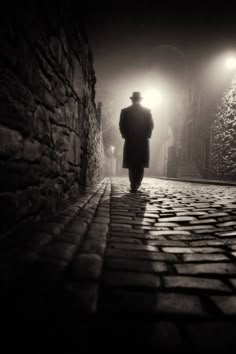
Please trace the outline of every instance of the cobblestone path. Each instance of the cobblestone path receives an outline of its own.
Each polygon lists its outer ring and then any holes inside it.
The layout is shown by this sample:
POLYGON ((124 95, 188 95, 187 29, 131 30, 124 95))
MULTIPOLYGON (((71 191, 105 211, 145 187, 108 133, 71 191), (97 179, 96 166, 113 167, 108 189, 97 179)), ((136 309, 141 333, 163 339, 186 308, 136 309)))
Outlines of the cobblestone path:
POLYGON ((1 247, 0 277, 1 281, 1 296, 8 299, 10 309, 21 315, 32 318, 32 314, 56 319, 57 325, 61 318, 61 323, 54 334, 65 333, 65 327, 69 326, 70 338, 83 337, 83 342, 88 346, 96 333, 96 342, 106 349, 104 333, 116 341, 116 345, 122 348, 127 340, 132 348, 143 345, 169 352, 180 350, 193 353, 230 352, 236 342, 236 187, 187 183, 145 178, 141 190, 136 194, 129 193, 128 180, 124 178, 105 179, 105 180, 93 189, 86 192, 79 201, 61 212, 48 223, 36 226, 38 230, 26 235, 13 245, 1 247), (76 327, 64 323, 66 318, 76 320, 76 327))

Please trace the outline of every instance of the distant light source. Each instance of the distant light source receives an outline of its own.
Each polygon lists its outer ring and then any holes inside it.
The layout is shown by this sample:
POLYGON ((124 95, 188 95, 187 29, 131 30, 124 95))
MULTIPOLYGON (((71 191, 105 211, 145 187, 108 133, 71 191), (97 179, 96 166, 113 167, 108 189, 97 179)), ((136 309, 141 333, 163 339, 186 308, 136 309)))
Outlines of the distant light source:
POLYGON ((230 57, 226 59, 225 63, 226 67, 228 70, 232 70, 236 69, 236 57, 230 57))
POLYGON ((116 147, 112 146, 110 147, 112 155, 114 154, 115 148, 116 147))
POLYGON ((162 100, 162 96, 160 92, 156 89, 152 89, 145 91, 143 94, 143 98, 142 105, 147 107, 150 108, 154 108, 160 104, 162 100))

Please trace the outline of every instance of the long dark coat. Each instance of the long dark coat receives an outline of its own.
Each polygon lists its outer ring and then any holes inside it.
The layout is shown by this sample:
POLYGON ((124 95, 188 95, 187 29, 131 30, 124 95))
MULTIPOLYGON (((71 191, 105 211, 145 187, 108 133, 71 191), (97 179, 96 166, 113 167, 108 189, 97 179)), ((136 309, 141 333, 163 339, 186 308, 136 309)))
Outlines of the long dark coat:
POLYGON ((139 104, 134 104, 130 106, 121 110, 120 119, 120 123, 119 123, 121 135, 125 139, 123 159, 123 168, 129 168, 133 166, 138 166, 149 167, 149 139, 151 136, 154 125, 151 113, 149 109, 143 107, 139 104))

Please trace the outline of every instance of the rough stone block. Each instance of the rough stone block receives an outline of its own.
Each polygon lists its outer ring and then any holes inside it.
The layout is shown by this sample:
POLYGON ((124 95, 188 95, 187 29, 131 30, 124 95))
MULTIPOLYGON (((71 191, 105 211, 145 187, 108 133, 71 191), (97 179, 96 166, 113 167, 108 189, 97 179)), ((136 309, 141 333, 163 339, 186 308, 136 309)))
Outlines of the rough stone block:
POLYGON ((24 159, 28 161, 39 161, 39 160, 41 156, 41 146, 39 142, 35 141, 31 141, 30 139, 26 139, 24 142, 23 156, 23 160, 24 159))
POLYGON ((211 296, 212 301, 216 304, 225 315, 236 315, 236 296, 231 296, 229 295, 225 296, 221 295, 223 296, 211 296))
POLYGON ((221 248, 213 247, 176 247, 163 247, 163 251, 165 252, 174 253, 207 253, 221 253, 223 250, 221 248))
POLYGON ((124 250, 109 248, 107 248, 106 253, 106 257, 115 257, 129 259, 138 259, 149 260, 158 261, 171 262, 175 262, 177 261, 177 257, 175 255, 171 254, 167 254, 160 252, 152 252, 129 250, 124 250))
POLYGON ((174 216, 172 217, 163 217, 159 219, 159 222, 184 222, 195 221, 196 219, 195 217, 191 216, 174 216))
POLYGON ((71 220, 73 221, 69 224, 67 226, 65 229, 66 232, 74 233, 78 235, 84 235, 87 230, 88 226, 87 223, 83 222, 82 222, 79 220, 71 220))
POLYGON ((109 217, 96 216, 94 219, 94 223, 109 224, 110 220, 109 217))
POLYGON ((79 253, 74 260, 72 266, 70 275, 75 279, 82 280, 96 280, 100 277, 103 265, 103 262, 102 257, 97 254, 87 253, 89 254, 83 253, 79 253))
POLYGON ((167 276, 165 277, 164 278, 164 283, 166 288, 171 289, 175 288, 184 289, 190 289, 195 290, 193 289, 202 290, 209 290, 225 292, 231 292, 231 289, 225 284, 220 280, 216 279, 208 278, 193 277, 185 276, 167 276))
POLYGON ((109 248, 122 249, 127 250, 142 251, 151 252, 155 252, 157 251, 157 247, 149 245, 138 244, 132 243, 124 243, 126 242, 121 243, 117 243, 112 240, 111 241, 109 244, 109 248))
POLYGON ((105 240, 102 241, 98 239, 91 238, 87 238, 84 243, 80 248, 79 251, 85 253, 95 253, 101 255, 103 255, 105 251, 106 244, 105 240))
POLYGON ((107 269, 118 270, 122 270, 133 271, 141 273, 143 272, 158 273, 165 272, 167 271, 167 267, 165 263, 157 261, 149 260, 143 260, 125 259, 113 258, 115 259, 109 258, 111 259, 105 259, 105 265, 107 269))
POLYGON ((40 254, 44 257, 55 259, 61 259, 67 261, 69 261, 72 257, 76 249, 75 245, 64 242, 56 241, 54 241, 46 246, 41 250, 40 254))
POLYGON ((236 274, 236 264, 234 263, 227 263, 221 262, 217 263, 211 262, 213 263, 193 264, 176 264, 175 266, 179 274, 213 274, 218 275, 216 274, 221 274, 225 275, 236 274))
POLYGON ((107 233, 109 230, 109 228, 107 224, 93 223, 92 224, 90 228, 90 231, 93 232, 97 232, 99 234, 100 232, 104 233, 102 232, 106 233, 105 232, 107 233))
POLYGON ((138 290, 130 289, 132 290, 126 290, 114 287, 111 287, 104 295, 102 306, 104 311, 113 312, 136 313, 134 314, 147 313, 151 313, 155 312, 157 300, 157 296, 156 292, 150 292, 138 290))
POLYGON ((191 254, 185 254, 184 253, 183 258, 185 262, 213 262, 224 261, 228 261, 229 259, 226 254, 220 253, 213 254, 211 253, 207 254, 201 253, 193 253, 191 254))
POLYGON ((79 137, 74 133, 72 132, 69 137, 69 143, 67 155, 67 158, 69 162, 75 165, 78 165, 80 161, 80 156, 81 150, 80 152, 81 145, 79 137))
POLYGON ((104 277, 104 281, 105 285, 110 286, 124 286, 133 287, 137 286, 139 287, 156 288, 160 287, 160 279, 157 275, 153 274, 146 273, 124 272, 105 272, 104 277))
POLYGON ((17 131, 8 128, 0 125, 0 156, 3 157, 11 157, 17 159, 18 159, 22 156, 23 142, 23 138, 21 134, 17 131))
POLYGON ((201 302, 199 297, 195 295, 190 295, 174 293, 167 294, 165 293, 159 293, 157 299, 156 309, 155 310, 159 313, 181 315, 188 315, 203 316, 207 316, 207 314, 204 309, 201 302))

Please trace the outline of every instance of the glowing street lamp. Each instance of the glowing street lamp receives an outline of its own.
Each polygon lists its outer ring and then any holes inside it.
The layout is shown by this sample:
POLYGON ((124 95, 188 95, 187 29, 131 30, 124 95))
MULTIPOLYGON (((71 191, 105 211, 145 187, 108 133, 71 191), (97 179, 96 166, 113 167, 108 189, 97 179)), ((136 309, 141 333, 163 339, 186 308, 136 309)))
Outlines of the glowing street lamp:
POLYGON ((225 65, 227 69, 231 71, 236 69, 236 57, 231 56, 233 57, 228 57, 225 62, 225 65))
POLYGON ((111 154, 114 155, 115 147, 114 146, 110 146, 111 154))
POLYGON ((143 98, 142 105, 147 107, 151 109, 154 108, 160 104, 163 98, 160 92, 156 89, 149 89, 143 93, 143 98))

